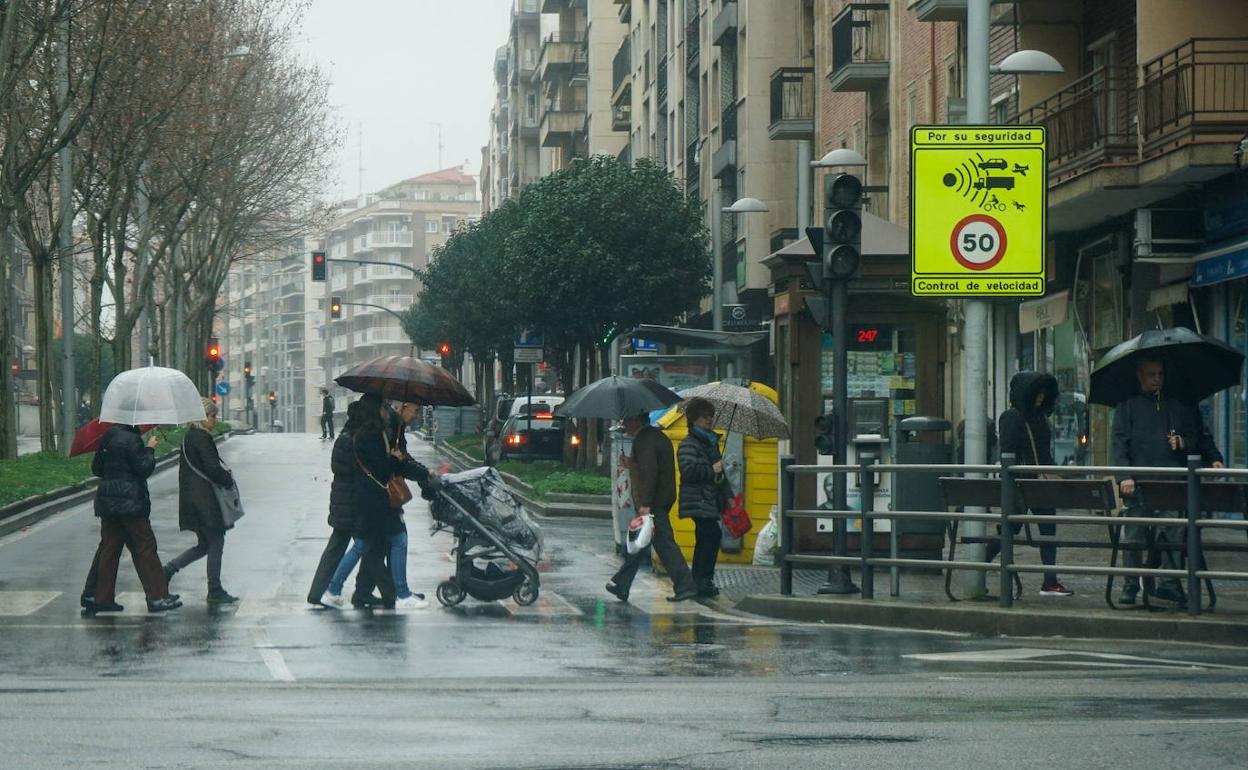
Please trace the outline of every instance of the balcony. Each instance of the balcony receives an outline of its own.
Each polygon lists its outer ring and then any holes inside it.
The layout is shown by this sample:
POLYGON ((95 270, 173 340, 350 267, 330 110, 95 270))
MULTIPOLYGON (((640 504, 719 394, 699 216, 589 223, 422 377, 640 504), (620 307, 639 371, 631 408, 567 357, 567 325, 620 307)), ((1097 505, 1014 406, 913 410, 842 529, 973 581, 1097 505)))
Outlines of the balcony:
POLYGON ((1141 157, 1146 160, 1162 155, 1183 145, 1237 143, 1244 133, 1248 118, 1248 38, 1194 38, 1142 65, 1143 84, 1140 90, 1141 123, 1140 127, 1141 157))
POLYGON ((924 22, 955 21, 960 22, 965 20, 967 9, 967 0, 915 0, 913 10, 918 20, 924 22))
POLYGON ((813 138, 815 99, 814 72, 812 67, 781 67, 772 75, 770 85, 770 114, 769 137, 774 140, 804 140, 813 138))
POLYGON ((737 105, 735 102, 726 105, 721 115, 720 132, 720 147, 712 154, 711 171, 713 177, 721 179, 725 176, 734 173, 737 165, 736 149, 737 141, 737 105))
POLYGON ((411 341, 398 326, 378 326, 354 332, 352 336, 355 347, 360 348, 376 347, 382 345, 412 345, 411 341))
POLYGON ((540 53, 538 49, 527 48, 514 51, 515 59, 511 73, 511 81, 513 85, 520 81, 530 81, 537 67, 540 53))
POLYGON ((512 123, 511 130, 511 134, 525 140, 537 139, 539 131, 539 120, 535 109, 528 108, 517 112, 516 118, 512 123))
POLYGON ((584 131, 587 107, 584 97, 574 99, 556 100, 548 104, 541 121, 540 129, 541 147, 559 147, 574 141, 577 134, 584 131))
POLYGON ((542 0, 541 5, 541 13, 546 14, 557 14, 565 10, 569 10, 575 5, 577 0, 542 0))
POLYGON ((699 197, 701 172, 700 163, 700 141, 695 139, 686 147, 684 174, 687 194, 693 197, 699 197))
POLYGON ((833 92, 860 92, 886 86, 889 75, 889 42, 888 3, 851 3, 844 8, 832 22, 832 66, 828 78, 833 92))
POLYGON ((661 108, 667 104, 668 88, 668 58, 664 57, 659 62, 657 70, 656 84, 657 94, 657 104, 661 108))
POLYGON ((711 39, 713 45, 720 46, 727 44, 731 45, 736 43, 738 12, 736 0, 724 0, 721 10, 716 16, 712 23, 711 39))
POLYGON ((1137 156, 1137 142, 1135 122, 1135 81, 1131 69, 1115 67, 1101 67, 1080 78, 1046 99, 1023 111, 1012 122, 1027 125, 1040 125, 1046 128, 1050 186, 1107 163, 1133 162, 1137 156))
POLYGON ((612 131, 629 131, 631 128, 631 105, 626 104, 612 107, 612 131))
POLYGON ((523 22, 527 23, 540 22, 541 4, 541 0, 515 0, 514 9, 514 20, 518 22, 523 22))
POLYGON ((700 46, 701 30, 700 17, 695 14, 687 23, 685 30, 685 54, 687 70, 694 71, 698 70, 700 59, 700 46))
POLYGON ((382 230, 380 231, 372 231, 367 234, 367 242, 371 248, 410 248, 413 244, 413 233, 408 230, 382 230))
POLYGON ((614 0, 615 3, 618 7, 617 11, 620 23, 629 23, 631 20, 631 4, 632 0, 614 0))
POLYGON ((557 77, 565 78, 576 72, 585 70, 587 52, 585 46, 585 36, 581 33, 552 32, 544 41, 540 53, 539 63, 537 69, 537 78, 543 81, 557 77))
POLYGON ((627 37, 622 43, 614 56, 612 68, 613 76, 612 103, 617 104, 626 99, 631 95, 632 68, 631 63, 631 42, 627 37))

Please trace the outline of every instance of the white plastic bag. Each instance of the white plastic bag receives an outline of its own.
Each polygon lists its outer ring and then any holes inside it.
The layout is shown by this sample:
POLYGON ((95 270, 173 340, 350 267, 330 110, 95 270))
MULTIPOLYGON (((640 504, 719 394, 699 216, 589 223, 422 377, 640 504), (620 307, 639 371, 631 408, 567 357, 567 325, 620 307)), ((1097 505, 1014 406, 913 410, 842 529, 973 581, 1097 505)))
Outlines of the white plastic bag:
POLYGON ((643 551, 651 545, 654 529, 653 515, 648 514, 636 516, 630 523, 628 529, 627 550, 630 555, 643 551))
POLYGON ((752 563, 759 566, 773 566, 779 545, 779 529, 777 521, 777 506, 772 506, 769 513, 769 519, 759 532, 755 542, 752 563))

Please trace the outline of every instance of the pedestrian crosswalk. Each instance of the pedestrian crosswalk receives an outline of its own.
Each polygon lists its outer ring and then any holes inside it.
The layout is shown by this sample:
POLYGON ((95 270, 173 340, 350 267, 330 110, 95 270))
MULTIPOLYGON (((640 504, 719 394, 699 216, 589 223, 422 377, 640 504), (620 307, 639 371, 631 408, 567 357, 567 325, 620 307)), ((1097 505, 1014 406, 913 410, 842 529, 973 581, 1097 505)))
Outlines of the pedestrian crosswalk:
MULTIPOLYGON (((600 611, 603 606, 619 605, 621 610, 646 615, 683 615, 704 613, 708 608, 695 602, 675 604, 666 601, 667 588, 656 581, 640 579, 634 584, 628 605, 622 605, 612 596, 576 595, 543 586, 536 602, 527 606, 519 605, 510 598, 493 602, 480 602, 470 598, 454 608, 443 608, 434 598, 432 588, 425 589, 431 606, 424 610, 342 610, 347 613, 370 613, 380 615, 420 616, 438 612, 542 619, 577 618, 600 611), (491 612, 480 612, 484 608, 491 608, 491 612)), ((288 616, 304 616, 339 612, 308 604, 303 594, 277 593, 244 595, 236 605, 206 606, 201 594, 183 594, 184 609, 199 612, 210 611, 213 616, 255 620, 288 616)), ((0 590, 0 629, 10 618, 63 619, 81 614, 77 592, 34 590, 0 590)), ((140 591, 117 592, 116 601, 124 607, 122 612, 104 614, 113 617, 148 616, 145 594, 140 591)))

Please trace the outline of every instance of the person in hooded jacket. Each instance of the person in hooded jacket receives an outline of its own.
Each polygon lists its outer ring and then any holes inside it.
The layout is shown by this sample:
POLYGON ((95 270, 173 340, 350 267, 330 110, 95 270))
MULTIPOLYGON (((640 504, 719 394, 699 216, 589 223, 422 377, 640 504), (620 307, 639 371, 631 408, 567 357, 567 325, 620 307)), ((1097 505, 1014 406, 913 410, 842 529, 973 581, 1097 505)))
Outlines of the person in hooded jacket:
POLYGON ((102 479, 96 491, 93 510, 101 523, 101 539, 98 552, 98 572, 93 601, 87 609, 92 612, 120 612, 124 608, 115 601, 116 581, 122 547, 128 549, 145 592, 149 612, 162 612, 182 606, 177 597, 169 595, 150 522, 151 502, 146 479, 154 472, 156 437, 152 435, 145 444, 137 427, 117 424, 110 428, 103 437, 92 461, 92 473, 102 479))
POLYGON ((204 398, 203 403, 206 417, 204 421, 191 425, 185 435, 179 466, 179 529, 196 533, 197 544, 169 561, 163 569, 167 583, 179 571, 200 558, 207 557, 207 603, 212 604, 234 604, 239 599, 226 592, 221 583, 221 567, 226 531, 234 526, 225 524, 213 485, 230 488, 235 484, 231 471, 221 459, 211 432, 216 423, 217 405, 210 399, 204 398))
MULTIPOLYGON (((331 470, 333 475, 330 494, 328 524, 333 529, 317 567, 307 597, 308 603, 320 606, 320 599, 325 592, 336 569, 350 545, 355 524, 355 484, 354 433, 361 423, 366 404, 361 400, 350 404, 347 409, 347 420, 338 433, 331 454, 331 470)), ((385 549, 372 549, 364 556, 357 574, 351 602, 354 607, 361 608, 378 606, 394 607, 394 584, 384 562, 385 549), (373 594, 374 585, 378 589, 380 596, 373 594)))
MULTIPOLYGON (((999 416, 999 441, 1002 454, 1013 453, 1017 465, 1054 465, 1049 417, 1055 409, 1058 395, 1058 383, 1052 375, 1036 372, 1025 371, 1015 374, 1010 383, 1010 408, 999 416)), ((1065 597, 1073 595, 1073 591, 1061 585, 1055 572, 1045 571, 1040 596, 1065 597)), ((1056 547, 1043 545, 1039 548, 1042 563, 1050 567, 1056 563, 1056 547)), ((1042 524, 1037 525, 1041 536, 1052 541, 1056 534, 1056 524, 1042 524)), ((987 545, 987 560, 992 561, 1000 553, 1000 543, 996 542, 987 545)), ((1054 515, 1055 509, 1031 509, 1034 515, 1054 515)), ((1018 474, 1018 478, 1035 478, 1031 475, 1018 474)), ((1020 529, 1021 525, 1011 525, 1016 534, 1020 529)))
POLYGON ((680 472, 678 499, 678 514, 681 519, 693 519, 695 530, 695 543, 691 563, 691 568, 698 597, 712 598, 720 593, 714 583, 714 573, 721 542, 721 514, 725 501, 720 491, 725 481, 718 436, 711 428, 716 407, 707 399, 694 397, 686 405, 688 433, 678 446, 677 459, 680 472))
POLYGON ((347 577, 375 541, 385 543, 389 548, 390 572, 395 584, 396 608, 420 609, 428 606, 428 601, 410 592, 406 578, 406 530, 402 520, 402 509, 391 507, 386 487, 393 477, 402 473, 405 464, 400 448, 395 445, 390 425, 390 410, 377 395, 367 394, 361 400, 360 424, 354 432, 354 509, 353 544, 344 555, 319 603, 339 609, 345 605, 342 592, 347 577))

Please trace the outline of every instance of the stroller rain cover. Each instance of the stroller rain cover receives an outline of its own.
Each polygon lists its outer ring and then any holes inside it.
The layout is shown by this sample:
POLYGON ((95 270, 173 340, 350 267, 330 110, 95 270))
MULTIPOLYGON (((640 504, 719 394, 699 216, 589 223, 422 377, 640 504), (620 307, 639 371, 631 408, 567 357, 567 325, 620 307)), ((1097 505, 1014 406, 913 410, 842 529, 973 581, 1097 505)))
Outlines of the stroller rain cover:
MULTIPOLYGON (((464 510, 503 542, 536 564, 541 559, 542 541, 540 528, 512 493, 496 469, 488 466, 457 473, 442 474, 439 478, 439 498, 444 496, 464 510)), ((434 519, 441 523, 452 526, 461 526, 458 520, 461 513, 444 499, 436 499, 431 506, 434 519)))

